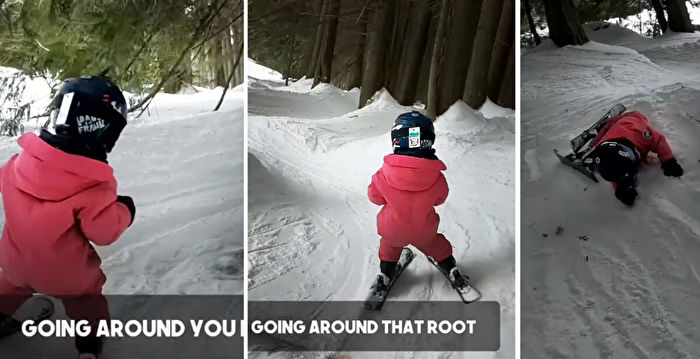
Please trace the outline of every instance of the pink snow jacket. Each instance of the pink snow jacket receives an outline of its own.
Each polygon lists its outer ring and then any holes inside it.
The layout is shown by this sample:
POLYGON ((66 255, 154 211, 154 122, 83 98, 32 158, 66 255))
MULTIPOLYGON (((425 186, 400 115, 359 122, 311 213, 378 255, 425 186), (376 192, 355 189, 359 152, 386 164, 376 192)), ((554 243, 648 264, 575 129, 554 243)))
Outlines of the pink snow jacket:
POLYGON ((657 153, 659 160, 663 163, 675 157, 665 137, 662 133, 649 126, 647 118, 639 112, 633 111, 610 119, 589 146, 594 147, 605 141, 620 138, 624 138, 632 142, 640 154, 643 161, 647 163, 647 157, 649 152, 657 153))
POLYGON ((447 168, 442 161, 392 154, 384 157, 384 163, 381 169, 375 173, 368 188, 368 197, 372 203, 384 206, 377 216, 377 225, 378 233, 386 240, 403 242, 418 241, 436 237, 439 221, 439 217, 433 207, 445 203, 448 193, 448 186, 442 171, 447 168))
POLYGON ((56 295, 97 294, 106 280, 100 268, 101 261, 90 242, 99 245, 110 245, 130 226, 131 216, 127 206, 117 201, 117 185, 112 169, 108 164, 88 158, 63 152, 51 146, 34 134, 25 134, 17 141, 24 151, 13 156, 0 170, 0 190, 4 206, 5 224, 0 244, 0 266, 4 277, 17 286, 26 286, 47 294, 56 295))

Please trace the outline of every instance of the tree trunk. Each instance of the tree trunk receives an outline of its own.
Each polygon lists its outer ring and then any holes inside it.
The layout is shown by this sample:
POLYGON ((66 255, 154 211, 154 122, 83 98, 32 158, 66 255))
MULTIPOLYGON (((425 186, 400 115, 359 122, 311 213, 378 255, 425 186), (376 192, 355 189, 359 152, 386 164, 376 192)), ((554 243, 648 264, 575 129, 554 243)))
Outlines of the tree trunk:
POLYGON ((407 30, 404 34, 406 39, 400 52, 399 61, 396 72, 394 89, 392 94, 401 105, 412 105, 416 100, 415 96, 420 74, 420 68, 426 46, 430 23, 431 12, 426 1, 418 0, 414 0, 410 12, 410 16, 407 22, 407 30))
POLYGON ((314 78, 316 71, 324 33, 325 15, 328 11, 327 2, 323 1, 316 26, 315 36, 314 37, 312 54, 310 58, 309 65, 308 70, 307 68, 306 78, 314 78))
POLYGON ((514 21, 514 0, 505 0, 501 14, 498 28, 492 51, 490 63, 488 70, 488 90, 487 95, 492 101, 496 101, 498 98, 508 60, 509 51, 513 46, 515 26, 514 21))
POLYGON ((218 36, 211 40, 214 44, 213 58, 215 66, 215 80, 216 86, 224 87, 228 87, 227 76, 225 67, 224 54, 224 45, 221 36, 218 36))
POLYGON ((666 7, 668 11, 668 23, 670 31, 679 32, 694 32, 694 28, 692 24, 690 19, 689 14, 685 5, 685 0, 666 0, 666 7))
POLYGON ((337 34, 338 22, 338 18, 340 7, 340 0, 326 0, 328 3, 328 12, 324 22, 325 23, 323 41, 321 49, 319 53, 320 56, 318 60, 316 75, 314 77, 313 88, 319 83, 330 83, 334 51, 337 34))
POLYGON ((651 3, 654 10, 656 14, 657 20, 662 33, 666 32, 668 28, 668 24, 666 20, 664 9, 663 5, 661 4, 661 0, 651 0, 651 3))
POLYGON ((515 46, 512 46, 510 53, 508 57, 508 63, 503 78, 503 83, 498 97, 497 104, 502 106, 514 109, 515 107, 515 46))
POLYGON ((589 41, 579 21, 573 0, 543 0, 548 25, 550 33, 550 37, 557 46, 561 47, 569 45, 581 45, 589 41))
POLYGON ((385 77, 385 56, 388 40, 388 31, 391 27, 390 20, 392 17, 388 10, 393 0, 373 0, 374 6, 367 27, 367 35, 365 45, 363 64, 363 72, 359 108, 363 107, 374 94, 384 86, 385 77))
POLYGON ((438 96, 438 82, 440 74, 439 72, 442 66, 444 49, 447 39, 447 31, 450 13, 451 4, 451 0, 442 0, 441 5, 439 18, 433 48, 430 69, 430 74, 428 83, 427 100, 427 113, 429 118, 433 121, 437 118, 438 96))
POLYGON ((365 14, 363 13, 359 20, 357 27, 359 35, 357 37, 357 42, 350 65, 350 72, 346 87, 348 90, 354 88, 360 88, 362 84, 363 59, 364 55, 367 30, 367 23, 365 14))
MULTIPOLYGON (((289 46, 287 63, 287 67, 285 73, 285 86, 289 86, 289 79, 291 75, 292 69, 294 62, 294 56, 296 48, 296 32, 294 32, 289 40, 290 45, 289 46)), ((296 30, 296 25, 298 21, 298 15, 295 15, 294 27, 296 30)))
POLYGON ((335 44, 337 39, 337 32, 339 20, 340 4, 340 0, 329 0, 330 2, 329 15, 327 27, 327 40, 324 49, 321 65, 322 77, 321 81, 325 83, 330 83, 332 70, 332 65, 334 57, 335 44))
POLYGON ((427 105, 428 101, 428 93, 432 56, 439 20, 440 4, 433 3, 434 5, 429 6, 430 13, 429 16, 429 24, 427 36, 419 71, 417 86, 415 95, 414 96, 415 100, 427 105))
POLYGON ((387 70, 386 89, 396 98, 396 86, 399 80, 399 69, 400 65, 403 60, 402 53, 405 43, 410 40, 407 36, 410 11, 414 1, 412 0, 397 0, 395 9, 389 9, 390 12, 394 13, 393 26, 391 33, 391 40, 388 53, 386 66, 387 70))
MULTIPOLYGON (((475 36, 478 24, 482 0, 460 0, 452 2, 452 13, 447 32, 447 40, 443 55, 442 67, 439 71, 437 86, 438 92, 436 114, 440 115, 449 109, 457 100, 462 100, 471 58, 475 36)), ((514 37, 514 31, 510 37, 514 37)))
POLYGON ((187 84, 192 84, 193 82, 193 72, 191 56, 190 54, 183 63, 183 66, 182 81, 187 84))
MULTIPOLYGON (((238 68, 243 55, 243 44, 241 43, 238 50, 238 54, 236 57, 237 60, 233 63, 233 69, 238 68)), ((226 94, 229 88, 229 86, 225 86, 223 90, 222 94, 218 102, 213 111, 215 112, 219 110, 222 104, 226 94)), ((232 71, 229 76, 228 81, 228 82, 232 82, 234 77, 236 73, 236 71, 232 71)))
MULTIPOLYGON (((318 50, 317 46, 318 42, 316 41, 317 37, 317 33, 319 28, 317 24, 317 26, 310 26, 309 29, 309 36, 308 34, 310 40, 307 47, 305 59, 304 63, 300 66, 307 69, 306 73, 304 75, 308 78, 314 75, 309 73, 311 66, 312 60, 315 56, 318 50)), ((320 17, 322 8, 323 0, 314 0, 313 9, 314 13, 312 14, 317 14, 317 22, 320 17)))
POLYGON ((531 33, 533 36, 535 42, 535 46, 541 44, 541 39, 537 32, 537 30, 532 14, 532 9, 530 4, 530 0, 523 0, 524 5, 525 7, 526 15, 530 29, 531 33))
POLYGON ((491 57, 498 28, 500 16, 504 6, 503 0, 489 0, 484 3, 482 8, 476 37, 474 41, 471 62, 463 95, 463 100, 472 108, 478 108, 483 104, 486 99, 488 90, 488 76, 491 57))

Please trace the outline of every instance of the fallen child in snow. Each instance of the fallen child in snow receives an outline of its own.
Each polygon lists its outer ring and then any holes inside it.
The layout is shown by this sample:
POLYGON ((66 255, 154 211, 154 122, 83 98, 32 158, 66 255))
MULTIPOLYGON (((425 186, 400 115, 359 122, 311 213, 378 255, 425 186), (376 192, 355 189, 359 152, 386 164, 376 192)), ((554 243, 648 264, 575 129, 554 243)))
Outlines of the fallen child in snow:
POLYGON ((672 151, 664 135, 657 130, 649 126, 647 117, 638 112, 634 111, 625 113, 610 119, 593 140, 589 146, 594 149, 592 154, 598 173, 607 181, 612 182, 616 197, 626 205, 632 206, 638 194, 636 189, 637 175, 641 163, 648 163, 647 158, 649 152, 653 152, 658 155, 665 176, 682 177, 683 170, 676 160, 672 151))
MULTIPOLYGON (((135 212, 134 202, 129 196, 117 196, 117 183, 107 159, 126 123, 127 112, 125 99, 118 87, 106 79, 97 77, 84 77, 67 80, 53 101, 52 131, 42 129, 39 134, 25 134, 18 140, 23 152, 12 157, 0 170, 0 186, 6 219, 0 249, 0 338, 20 329, 21 324, 11 316, 24 301, 39 293, 61 298, 68 316, 76 320, 87 320, 94 325, 99 319, 108 319, 109 313, 106 299, 101 294, 106 278, 100 267, 101 261, 92 245, 108 245, 116 241, 133 221, 135 212), (100 119, 87 127, 79 119, 87 117, 100 119)), ((101 341, 94 337, 76 338, 76 346, 82 358, 96 358, 101 350, 101 341)))
POLYGON ((448 194, 448 186, 442 171, 447 168, 442 161, 438 159, 432 146, 435 139, 433 124, 428 118, 418 112, 414 111, 399 115, 391 131, 394 153, 384 157, 384 164, 380 170, 375 173, 368 188, 368 197, 372 203, 383 206, 377 217, 377 225, 378 233, 381 237, 379 250, 380 272, 373 287, 379 301, 383 301, 395 278, 397 266, 405 246, 412 245, 434 260, 437 266, 448 278, 453 287, 459 291, 465 301, 472 301, 478 299, 478 292, 471 285, 468 278, 461 273, 452 254, 452 245, 442 234, 438 233, 439 216, 433 207, 444 203, 448 194))

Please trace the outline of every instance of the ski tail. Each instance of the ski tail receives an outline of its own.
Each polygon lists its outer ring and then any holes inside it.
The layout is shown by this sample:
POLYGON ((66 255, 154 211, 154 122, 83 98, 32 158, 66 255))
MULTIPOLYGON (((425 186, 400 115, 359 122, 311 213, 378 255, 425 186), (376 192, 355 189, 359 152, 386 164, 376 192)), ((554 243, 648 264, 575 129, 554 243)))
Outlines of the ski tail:
POLYGON ((565 156, 560 154, 558 150, 554 149, 554 153, 559 159, 561 163, 576 170, 595 182, 599 182, 593 171, 591 167, 585 163, 585 160, 577 158, 572 154, 569 154, 565 156))
POLYGON ((611 118, 618 116, 626 111, 626 107, 622 104, 617 104, 610 109, 594 124, 589 128, 571 140, 570 143, 572 150, 576 157, 581 158, 581 154, 588 152, 587 150, 581 151, 587 143, 594 139, 611 118))
POLYGON ((616 104, 603 115, 603 117, 590 127, 574 138, 569 141, 573 152, 563 156, 558 150, 554 150, 555 154, 563 164, 576 170, 595 182, 599 182, 592 169, 593 164, 590 158, 594 151, 594 149, 586 145, 590 143, 606 125, 609 120, 624 113, 628 109, 622 104, 616 104))

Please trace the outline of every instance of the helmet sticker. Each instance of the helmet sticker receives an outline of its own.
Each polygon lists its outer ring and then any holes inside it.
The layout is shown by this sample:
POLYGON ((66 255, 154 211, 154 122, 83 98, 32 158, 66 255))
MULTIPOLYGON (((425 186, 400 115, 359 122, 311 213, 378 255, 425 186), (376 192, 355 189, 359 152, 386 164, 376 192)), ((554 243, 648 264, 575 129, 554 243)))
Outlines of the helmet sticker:
POLYGON ((648 140, 652 138, 652 134, 650 130, 647 129, 643 131, 643 137, 648 140))
POLYGON ((628 152, 623 150, 619 150, 618 153, 620 156, 628 158, 632 159, 631 158, 631 154, 628 152))
POLYGON ((103 119, 96 117, 87 115, 77 116, 78 134, 85 133, 94 132, 101 129, 105 127, 105 123, 103 119))
POLYGON ((62 125, 66 123, 67 119, 72 103, 74 95, 74 91, 63 95, 61 106, 54 125, 62 125))
POLYGON ((421 144, 420 137, 420 127, 412 127, 410 128, 409 129, 409 148, 419 148, 421 144))

